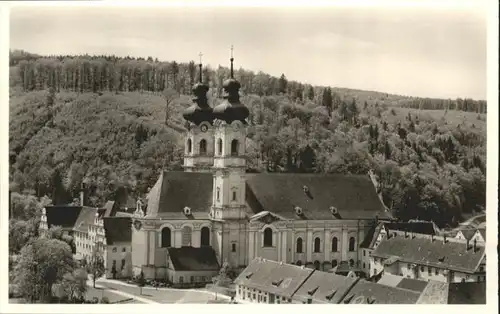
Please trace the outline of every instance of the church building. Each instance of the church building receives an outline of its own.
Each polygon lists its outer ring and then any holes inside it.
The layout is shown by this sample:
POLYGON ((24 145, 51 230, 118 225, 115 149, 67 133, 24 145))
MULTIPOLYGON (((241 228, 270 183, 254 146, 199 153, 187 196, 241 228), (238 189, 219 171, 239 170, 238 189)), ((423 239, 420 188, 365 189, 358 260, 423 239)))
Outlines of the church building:
POLYGON ((190 270, 181 277, 183 283, 207 280, 206 269, 215 270, 225 262, 237 274, 257 257, 328 271, 342 262, 358 267, 362 259, 359 247, 367 232, 380 220, 389 220, 390 216, 380 199, 369 175, 270 173, 246 173, 246 145, 249 110, 240 101, 240 83, 233 77, 233 58, 231 54, 231 77, 223 82, 224 102, 213 108, 209 106, 207 96, 209 88, 202 80, 202 64, 199 65, 199 82, 193 86, 194 102, 183 114, 187 127, 185 138, 184 171, 163 171, 147 196, 147 206, 138 205, 136 211, 131 218, 131 272, 135 275, 143 272, 146 278, 181 280, 172 273, 171 263, 178 269, 190 270))

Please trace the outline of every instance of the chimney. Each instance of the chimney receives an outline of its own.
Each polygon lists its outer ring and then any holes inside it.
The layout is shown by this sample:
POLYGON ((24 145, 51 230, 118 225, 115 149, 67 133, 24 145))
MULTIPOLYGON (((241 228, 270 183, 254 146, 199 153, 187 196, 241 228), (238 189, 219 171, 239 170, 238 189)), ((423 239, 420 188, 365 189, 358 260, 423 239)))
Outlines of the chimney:
POLYGON ((83 188, 80 191, 80 206, 84 206, 85 204, 85 192, 83 188))
POLYGON ((466 239, 466 251, 470 250, 469 249, 469 239, 466 239))
POLYGON ((473 252, 475 253, 476 252, 477 244, 477 239, 474 239, 473 246, 473 252))

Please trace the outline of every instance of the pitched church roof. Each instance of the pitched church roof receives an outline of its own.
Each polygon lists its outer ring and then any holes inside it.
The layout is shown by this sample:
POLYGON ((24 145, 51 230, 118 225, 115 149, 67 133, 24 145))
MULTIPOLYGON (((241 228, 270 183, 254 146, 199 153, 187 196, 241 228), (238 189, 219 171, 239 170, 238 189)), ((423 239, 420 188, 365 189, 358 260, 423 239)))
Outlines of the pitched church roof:
POLYGON ((173 267, 175 271, 206 271, 211 270, 216 271, 220 268, 218 263, 214 249, 211 247, 201 247, 197 248, 193 247, 184 247, 178 248, 168 247, 167 252, 173 267))
MULTIPOLYGON (((252 216, 263 211, 270 211, 287 219, 318 220, 345 219, 358 219, 391 218, 380 201, 368 176, 354 175, 295 174, 279 174, 259 173, 257 174, 246 174, 246 189, 247 202, 252 210, 248 214, 252 216), (298 216, 295 210, 297 206, 303 209, 303 214, 298 216), (333 215, 331 211, 332 206, 338 209, 338 215, 333 215), (303 191, 307 186, 307 192, 303 191)), ((213 196, 213 174, 209 173, 166 171, 161 173, 160 177, 149 193, 146 217, 158 217, 170 219, 186 219, 183 210, 185 206, 191 208, 192 215, 188 219, 207 219, 213 196)))

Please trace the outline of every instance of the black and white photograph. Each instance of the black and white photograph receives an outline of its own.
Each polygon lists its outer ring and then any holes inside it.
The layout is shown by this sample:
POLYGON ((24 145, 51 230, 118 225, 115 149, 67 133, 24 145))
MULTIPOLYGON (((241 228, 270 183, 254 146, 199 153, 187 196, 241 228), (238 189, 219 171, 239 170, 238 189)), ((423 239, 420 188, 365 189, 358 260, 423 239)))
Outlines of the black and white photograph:
MULTIPOLYGON (((489 88, 489 65, 489 49, 488 1, 470 1, 465 5, 354 5, 296 6, 188 5, 127 5, 61 1, 57 4, 9 4, 6 38, 5 83, 2 143, 2 248, 6 274, 2 280, 2 303, 6 306, 47 305, 78 305, 81 310, 105 305, 232 304, 376 304, 498 304, 489 291, 497 281, 497 234, 498 108, 497 87, 489 88)), ((99 307, 103 311, 116 311, 111 307, 99 307)))

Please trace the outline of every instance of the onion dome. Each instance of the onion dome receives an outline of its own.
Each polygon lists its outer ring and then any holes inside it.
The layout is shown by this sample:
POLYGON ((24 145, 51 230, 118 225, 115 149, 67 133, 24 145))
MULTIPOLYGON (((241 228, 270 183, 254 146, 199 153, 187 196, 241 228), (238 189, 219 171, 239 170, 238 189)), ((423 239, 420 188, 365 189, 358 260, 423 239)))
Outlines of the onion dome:
POLYGON ((184 119, 197 125, 201 124, 203 122, 208 122, 212 124, 214 118, 213 113, 213 109, 209 106, 208 102, 207 93, 209 91, 209 87, 203 83, 202 78, 202 65, 200 61, 199 68, 199 82, 192 87, 192 91, 195 96, 192 100, 195 104, 187 108, 183 113, 184 119))
MULTIPOLYGON (((249 110, 240 101, 239 90, 241 86, 240 82, 235 79, 234 76, 233 63, 234 59, 231 54, 231 72, 231 77, 223 82, 223 86, 224 96, 225 101, 213 109, 213 114, 216 119, 222 120, 228 123, 235 121, 240 121, 246 123, 246 119, 249 115, 249 110)), ((232 47, 231 50, 232 53, 232 47)))

